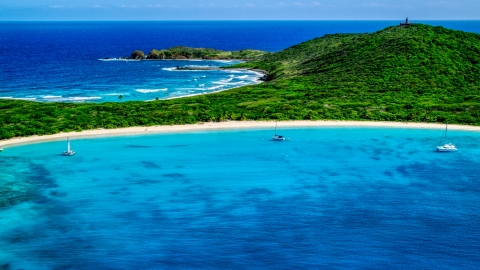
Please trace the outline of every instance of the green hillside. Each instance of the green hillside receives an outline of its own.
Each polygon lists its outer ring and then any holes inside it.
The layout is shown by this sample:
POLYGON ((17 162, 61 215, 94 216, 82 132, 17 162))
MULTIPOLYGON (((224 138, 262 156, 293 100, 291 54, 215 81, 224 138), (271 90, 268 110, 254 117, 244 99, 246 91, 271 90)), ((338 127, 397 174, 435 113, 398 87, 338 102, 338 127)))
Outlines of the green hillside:
POLYGON ((259 68, 269 72, 268 81, 261 84, 243 87, 213 94, 171 100, 147 102, 129 102, 92 104, 42 103, 23 101, 0 100, 0 138, 53 133, 63 131, 147 125, 196 123, 200 121, 249 120, 277 119, 282 120, 309 119, 406 121, 421 122, 444 122, 475 125, 480 125, 480 35, 424 25, 412 25, 408 27, 393 26, 371 34, 343 34, 327 35, 292 47, 278 53, 268 54, 254 60, 233 67, 259 68))
POLYGON ((422 121, 444 121, 449 117, 459 123, 478 124, 478 103, 480 99, 480 35, 425 25, 415 25, 408 27, 390 27, 372 34, 344 34, 328 35, 292 47, 278 53, 264 56, 261 60, 245 63, 239 66, 267 70, 270 74, 270 79, 284 88, 303 90, 312 100, 321 101, 327 106, 342 108, 341 114, 350 119, 358 119, 354 112, 362 112, 361 107, 365 109, 362 119, 403 121, 407 120, 422 121), (354 115, 349 115, 344 110, 351 111, 354 115), (453 110, 455 114, 444 114, 453 110), (401 107, 410 109, 403 111, 401 107))
MULTIPOLYGON (((328 35, 305 42, 287 49, 278 53, 265 55, 260 60, 247 63, 243 65, 266 70, 273 74, 275 78, 285 79, 300 76, 312 76, 320 80, 325 80, 326 76, 333 75, 340 81, 364 81, 375 85, 379 83, 368 80, 374 78, 389 82, 400 79, 422 84, 433 77, 440 82, 450 82, 455 84, 459 81, 470 82, 469 78, 460 79, 462 75, 478 72, 480 61, 480 35, 473 33, 469 33, 424 25, 412 25, 408 27, 393 26, 372 34, 342 34, 328 35)), ((326 80, 331 84, 331 80, 326 80)))

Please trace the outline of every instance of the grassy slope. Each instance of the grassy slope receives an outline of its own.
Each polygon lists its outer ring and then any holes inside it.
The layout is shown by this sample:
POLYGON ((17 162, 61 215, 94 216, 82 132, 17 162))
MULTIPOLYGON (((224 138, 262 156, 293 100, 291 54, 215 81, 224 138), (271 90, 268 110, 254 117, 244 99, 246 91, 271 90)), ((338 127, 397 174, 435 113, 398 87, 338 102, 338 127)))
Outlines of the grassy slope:
POLYGON ((451 123, 478 125, 480 120, 480 35, 422 25, 415 25, 409 28, 392 27, 370 34, 345 34, 329 35, 297 45, 278 53, 265 55, 259 60, 245 63, 240 66, 268 70, 271 81, 257 85, 244 87, 214 94, 164 101, 90 104, 42 103, 23 101, 0 100, 0 138, 86 129, 123 127, 143 125, 195 123, 199 121, 210 121, 255 119, 316 119, 442 122, 447 120, 451 123))

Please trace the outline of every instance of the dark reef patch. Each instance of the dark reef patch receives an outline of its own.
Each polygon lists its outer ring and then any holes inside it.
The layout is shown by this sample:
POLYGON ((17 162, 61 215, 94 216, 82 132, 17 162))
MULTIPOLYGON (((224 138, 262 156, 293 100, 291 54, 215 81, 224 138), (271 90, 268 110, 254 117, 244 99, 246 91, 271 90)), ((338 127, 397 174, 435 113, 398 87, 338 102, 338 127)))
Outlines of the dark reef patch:
POLYGON ((254 188, 256 189, 251 189, 245 192, 244 194, 249 196, 250 195, 271 195, 274 193, 268 189, 264 188, 254 188))
POLYGON ((156 184, 160 182, 161 181, 155 180, 143 179, 145 180, 141 180, 135 181, 135 184, 141 185, 156 184))
POLYGON ((160 166, 153 162, 149 161, 143 161, 141 162, 145 168, 152 169, 161 169, 161 166, 160 166))
POLYGON ((51 176, 51 175, 50 171, 45 168, 44 166, 34 163, 30 163, 30 169, 29 178, 32 179, 37 182, 37 184, 41 185, 46 188, 54 188, 58 187, 58 186, 55 181, 51 176))
POLYGON ((387 176, 392 177, 393 175, 393 173, 389 171, 385 171, 383 174, 387 176))
POLYGON ((43 189, 55 188, 57 185, 50 173, 45 167, 24 159, 4 157, 1 162, 3 164, 9 166, 4 166, 2 172, 0 172, 0 207, 7 207, 29 201, 34 201, 38 203, 44 203, 50 200, 47 197, 43 196, 43 189))
POLYGON ((339 175, 339 173, 332 171, 328 171, 325 173, 329 176, 334 176, 332 177, 337 176, 339 175))
POLYGON ((58 191, 50 191, 50 195, 54 196, 55 197, 63 197, 67 196, 67 193, 58 191))
POLYGON ((184 178, 185 176, 185 175, 178 173, 173 173, 171 174, 165 174, 161 175, 164 177, 173 178, 179 179, 177 178, 184 178))
POLYGON ((126 146, 125 147, 125 148, 129 148, 140 149, 148 148, 152 148, 152 146, 135 145, 128 145, 126 146))

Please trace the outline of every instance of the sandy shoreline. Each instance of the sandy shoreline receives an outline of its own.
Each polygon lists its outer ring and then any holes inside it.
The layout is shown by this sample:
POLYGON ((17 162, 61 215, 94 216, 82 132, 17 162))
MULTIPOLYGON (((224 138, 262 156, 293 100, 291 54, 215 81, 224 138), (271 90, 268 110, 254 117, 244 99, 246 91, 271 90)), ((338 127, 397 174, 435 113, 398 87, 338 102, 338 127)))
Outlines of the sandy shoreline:
MULTIPOLYGON (((60 133, 52 135, 35 136, 8 139, 0 141, 0 147, 55 141, 65 140, 67 136, 71 138, 95 138, 121 136, 144 135, 166 133, 204 131, 212 131, 234 129, 272 129, 276 126, 274 121, 228 121, 226 122, 209 122, 190 125, 154 126, 146 127, 135 127, 115 129, 101 129, 78 132, 60 133)), ((400 128, 425 129, 444 129, 445 125, 441 124, 421 123, 382 122, 346 121, 282 121, 278 123, 278 129, 289 128, 316 127, 377 127, 400 128)), ((480 127, 475 126, 453 125, 449 125, 449 130, 480 131, 480 127)))

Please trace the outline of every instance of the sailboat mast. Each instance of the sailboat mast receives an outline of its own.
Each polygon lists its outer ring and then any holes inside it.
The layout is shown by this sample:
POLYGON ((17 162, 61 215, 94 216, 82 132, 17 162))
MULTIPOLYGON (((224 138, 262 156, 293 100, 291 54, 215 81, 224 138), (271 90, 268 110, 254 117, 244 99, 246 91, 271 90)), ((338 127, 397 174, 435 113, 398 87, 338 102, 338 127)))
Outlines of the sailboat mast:
POLYGON ((276 136, 276 133, 278 122, 276 122, 275 133, 276 136))
POLYGON ((446 143, 447 137, 448 123, 449 122, 446 122, 445 136, 444 140, 445 140, 446 143))
POLYGON ((70 152, 70 141, 68 137, 67 138, 67 152, 70 152))
POLYGON ((444 130, 444 134, 442 134, 442 136, 440 140, 438 145, 441 145, 446 143, 446 135, 448 124, 448 123, 447 121, 445 132, 444 130))

